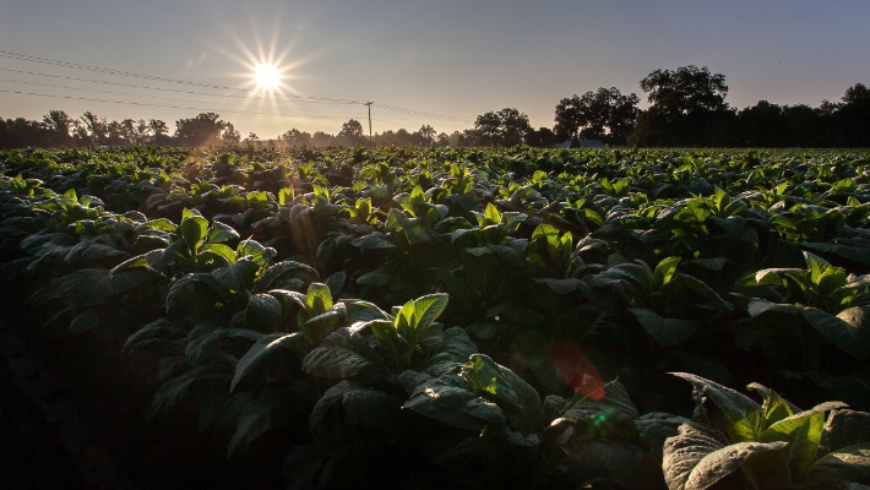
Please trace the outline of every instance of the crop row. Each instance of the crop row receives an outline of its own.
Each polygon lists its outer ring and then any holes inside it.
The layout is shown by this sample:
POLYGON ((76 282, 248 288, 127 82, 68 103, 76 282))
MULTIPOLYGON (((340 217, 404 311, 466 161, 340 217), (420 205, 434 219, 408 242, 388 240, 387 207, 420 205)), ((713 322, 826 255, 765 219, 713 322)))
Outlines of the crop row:
POLYGON ((837 398, 860 410, 870 409, 870 319, 870 167, 867 152, 594 151, 427 149, 364 149, 264 151, 256 155, 142 148, 121 150, 20 151, 0 153, 2 279, 26 281, 32 288, 31 304, 56 307, 52 322, 69 325, 71 331, 127 337, 124 352, 157 358, 162 385, 147 416, 156 421, 182 399, 193 399, 200 408, 200 426, 228 432, 231 459, 266 431, 307 424, 309 436, 289 443, 284 469, 286 488, 339 488, 364 481, 397 488, 413 481, 422 488, 522 485, 532 488, 611 484, 621 488, 703 488, 727 482, 746 488, 835 488, 870 478, 870 415, 824 399, 837 398), (724 386, 751 383, 762 404, 724 386))

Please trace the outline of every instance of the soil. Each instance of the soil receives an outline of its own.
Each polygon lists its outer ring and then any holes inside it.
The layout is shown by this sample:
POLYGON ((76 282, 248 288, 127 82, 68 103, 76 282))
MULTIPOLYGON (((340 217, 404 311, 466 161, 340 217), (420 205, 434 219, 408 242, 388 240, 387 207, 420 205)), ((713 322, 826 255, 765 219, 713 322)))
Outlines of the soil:
POLYGON ((288 446, 288 434, 273 430, 255 441, 237 461, 228 462, 225 454, 229 436, 213 430, 198 432, 197 409, 185 401, 173 408, 168 417, 146 425, 145 414, 160 383, 156 378, 157 366, 154 358, 121 356, 122 339, 108 339, 95 335, 71 335, 63 326, 45 327, 46 320, 54 313, 52 308, 30 308, 27 302, 27 287, 0 283, 0 453, 0 476, 4 490, 101 488, 122 489, 184 489, 280 488, 280 467, 288 446))

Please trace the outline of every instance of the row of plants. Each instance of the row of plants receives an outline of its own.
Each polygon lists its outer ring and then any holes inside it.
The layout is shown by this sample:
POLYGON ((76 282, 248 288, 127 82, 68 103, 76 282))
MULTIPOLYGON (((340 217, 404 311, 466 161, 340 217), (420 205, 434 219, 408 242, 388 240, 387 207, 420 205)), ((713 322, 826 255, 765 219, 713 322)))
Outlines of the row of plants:
POLYGON ((195 150, 136 149, 5 152, 2 157, 0 248, 7 254, 0 276, 31 285, 31 304, 56 307, 51 323, 68 325, 72 332, 126 337, 125 352, 155 358, 162 382, 147 419, 157 420, 185 398, 199 406, 200 428, 227 432, 231 460, 267 431, 291 428, 284 468, 286 488, 338 488, 360 482, 427 488, 484 486, 663 488, 836 488, 868 482, 866 414, 824 399, 837 398, 860 410, 870 407, 866 312, 870 258, 867 153, 589 150, 359 149, 263 151, 254 157, 195 150), (723 386, 750 382, 763 400, 762 405, 723 386))

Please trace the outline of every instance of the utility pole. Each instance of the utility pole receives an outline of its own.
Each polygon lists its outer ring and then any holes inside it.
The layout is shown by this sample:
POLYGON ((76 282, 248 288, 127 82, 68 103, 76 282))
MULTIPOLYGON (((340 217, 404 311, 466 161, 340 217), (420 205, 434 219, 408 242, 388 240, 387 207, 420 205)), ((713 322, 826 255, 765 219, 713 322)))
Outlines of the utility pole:
POLYGON ((370 133, 370 144, 373 144, 372 139, 372 134, 371 113, 371 106, 374 102, 368 102, 363 105, 369 106, 368 107, 368 117, 370 133))

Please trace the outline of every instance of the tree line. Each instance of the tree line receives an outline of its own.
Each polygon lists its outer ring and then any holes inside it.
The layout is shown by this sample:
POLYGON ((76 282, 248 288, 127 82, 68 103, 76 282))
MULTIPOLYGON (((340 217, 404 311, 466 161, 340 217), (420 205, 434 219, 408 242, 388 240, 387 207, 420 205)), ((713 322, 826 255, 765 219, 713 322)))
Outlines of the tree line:
POLYGON ((253 132, 243 139, 233 125, 214 113, 202 113, 193 118, 177 120, 175 132, 170 135, 168 125, 159 119, 110 121, 88 112, 76 119, 59 110, 50 111, 41 121, 30 121, 23 118, 0 120, 0 148, 36 146, 137 146, 150 144, 164 146, 250 145, 261 146, 351 146, 364 145, 387 146, 519 146, 551 147, 564 141, 598 140, 612 146, 671 147, 870 147, 870 90, 862 83, 849 87, 839 102, 823 101, 819 108, 804 104, 780 106, 764 100, 740 110, 731 107, 725 100, 729 90, 723 74, 711 72, 708 67, 685 66, 674 70, 656 70, 639 82, 650 105, 647 110, 638 109, 640 98, 635 94, 623 95, 615 86, 561 99, 555 108, 554 127, 533 129, 527 115, 512 107, 479 115, 470 129, 438 134, 428 123, 413 133, 401 128, 367 136, 361 123, 351 118, 335 136, 321 131, 312 134, 293 127, 275 139, 263 141, 253 132))

